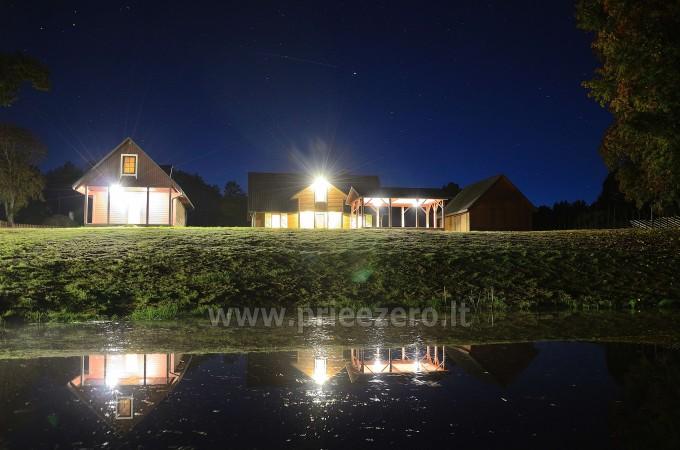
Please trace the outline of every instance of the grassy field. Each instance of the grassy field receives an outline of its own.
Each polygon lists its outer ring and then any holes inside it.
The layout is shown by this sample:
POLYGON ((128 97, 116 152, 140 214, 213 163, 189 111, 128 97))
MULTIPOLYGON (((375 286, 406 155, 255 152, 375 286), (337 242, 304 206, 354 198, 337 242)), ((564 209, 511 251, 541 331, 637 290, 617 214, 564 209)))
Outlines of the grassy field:
POLYGON ((539 307, 654 307, 673 303, 680 299, 680 232, 628 230, 512 233, 447 233, 401 230, 298 231, 216 228, 85 228, 0 230, 0 316, 39 320, 61 320, 115 317, 148 318, 168 318, 185 313, 201 313, 210 305, 235 306, 353 305, 416 306, 444 305, 456 298, 474 306, 494 304, 498 308, 528 309, 539 307))

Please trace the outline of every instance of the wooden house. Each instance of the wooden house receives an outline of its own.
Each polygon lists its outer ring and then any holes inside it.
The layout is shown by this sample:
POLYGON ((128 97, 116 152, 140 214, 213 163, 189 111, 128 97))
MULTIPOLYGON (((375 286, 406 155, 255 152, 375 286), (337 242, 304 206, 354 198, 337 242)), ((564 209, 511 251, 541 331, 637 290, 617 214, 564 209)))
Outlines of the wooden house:
POLYGON ((444 229, 450 231, 518 231, 531 230, 534 206, 510 180, 505 175, 499 175, 477 182, 465 188, 447 204, 444 210, 444 229))
POLYGON ((329 179, 289 173, 262 173, 250 172, 248 179, 248 209, 252 227, 281 228, 329 229, 410 227, 423 228, 443 228, 445 196, 440 189, 417 188, 381 187, 378 176, 342 174, 329 179))
POLYGON ((187 208, 193 208, 191 201, 172 177, 172 166, 160 166, 149 157, 131 138, 127 138, 96 164, 73 185, 73 189, 84 196, 84 225, 155 225, 182 226, 186 225, 187 208))

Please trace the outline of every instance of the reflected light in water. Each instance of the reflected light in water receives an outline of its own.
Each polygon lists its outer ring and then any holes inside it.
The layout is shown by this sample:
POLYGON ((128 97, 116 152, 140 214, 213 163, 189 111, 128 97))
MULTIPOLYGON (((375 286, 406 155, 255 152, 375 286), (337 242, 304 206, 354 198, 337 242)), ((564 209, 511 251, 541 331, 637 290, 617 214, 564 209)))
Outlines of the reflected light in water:
POLYGON ((320 385, 324 384, 328 380, 327 369, 327 362, 326 358, 315 358, 314 363, 314 369, 312 378, 315 382, 320 385))

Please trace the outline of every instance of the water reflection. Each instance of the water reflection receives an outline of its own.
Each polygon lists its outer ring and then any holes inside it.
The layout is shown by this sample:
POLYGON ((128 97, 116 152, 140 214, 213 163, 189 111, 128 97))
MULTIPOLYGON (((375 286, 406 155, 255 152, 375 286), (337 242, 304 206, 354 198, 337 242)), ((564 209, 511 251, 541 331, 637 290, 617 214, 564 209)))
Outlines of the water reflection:
POLYGON ((68 387, 80 401, 102 420, 115 428, 117 432, 126 433, 155 408, 172 390, 181 380, 191 360, 190 356, 185 358, 180 354, 171 353, 159 354, 92 354, 82 356, 80 360, 80 373, 68 382, 68 387))
POLYGON ((378 447, 419 448, 427 435, 427 446, 501 447, 508 442, 521 448, 630 447, 644 448, 649 441, 657 448, 677 446, 678 440, 680 356, 676 350, 641 345, 574 343, 523 343, 480 345, 446 345, 418 342, 400 346, 358 345, 349 347, 315 346, 288 351, 193 355, 176 353, 88 354, 79 357, 0 361, 0 448, 89 447, 223 447, 227 444, 238 448, 303 447, 341 448, 371 444, 378 447))

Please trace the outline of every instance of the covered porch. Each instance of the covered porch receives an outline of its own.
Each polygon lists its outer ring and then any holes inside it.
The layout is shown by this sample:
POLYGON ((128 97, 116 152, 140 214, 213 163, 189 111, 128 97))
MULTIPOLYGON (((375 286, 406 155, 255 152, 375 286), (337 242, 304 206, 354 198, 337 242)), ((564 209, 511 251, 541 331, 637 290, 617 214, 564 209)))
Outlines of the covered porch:
POLYGON ((181 201, 182 193, 171 187, 124 187, 117 184, 107 186, 93 186, 85 185, 78 192, 84 193, 84 225, 185 225, 185 207, 181 201))
POLYGON ((384 188, 378 192, 361 195, 352 189, 347 198, 347 203, 350 207, 350 228, 409 228, 444 229, 444 208, 447 198, 437 189, 397 188, 384 188))

